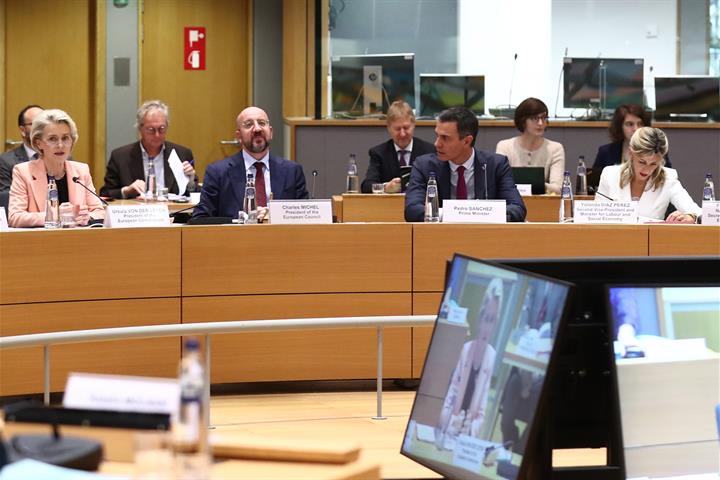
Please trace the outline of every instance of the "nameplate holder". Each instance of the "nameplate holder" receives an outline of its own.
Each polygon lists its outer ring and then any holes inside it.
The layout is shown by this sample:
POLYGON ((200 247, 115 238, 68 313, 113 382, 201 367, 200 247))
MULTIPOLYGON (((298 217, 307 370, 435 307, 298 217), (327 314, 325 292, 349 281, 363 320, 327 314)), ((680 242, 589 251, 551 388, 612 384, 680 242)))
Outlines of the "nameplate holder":
POLYGON ((720 201, 702 201, 702 225, 712 225, 716 226, 720 225, 720 201))
POLYGON ((273 200, 268 203, 270 218, 270 223, 275 224, 332 224, 332 204, 330 199, 321 199, 319 200, 273 200))
POLYGON ((506 223, 507 219, 506 212, 506 200, 443 200, 443 223, 506 223))
POLYGON ((0 231, 8 231, 9 227, 5 209, 5 207, 0 207, 0 231))
POLYGON ((63 406, 67 408, 142 413, 159 413, 176 415, 179 409, 180 389, 179 382, 175 379, 80 373, 72 372, 68 378, 63 399, 63 406))
POLYGON ((532 194, 532 185, 530 184, 516 184, 516 187, 521 196, 531 196, 532 194))
POLYGON ((136 205, 114 205, 106 207, 105 227, 116 228, 158 227, 162 227, 170 225, 169 211, 167 204, 140 204, 136 205))
POLYGON ((587 200, 576 200, 574 203, 574 214, 573 216, 575 224, 638 224, 638 201, 618 202, 610 202, 587 200))

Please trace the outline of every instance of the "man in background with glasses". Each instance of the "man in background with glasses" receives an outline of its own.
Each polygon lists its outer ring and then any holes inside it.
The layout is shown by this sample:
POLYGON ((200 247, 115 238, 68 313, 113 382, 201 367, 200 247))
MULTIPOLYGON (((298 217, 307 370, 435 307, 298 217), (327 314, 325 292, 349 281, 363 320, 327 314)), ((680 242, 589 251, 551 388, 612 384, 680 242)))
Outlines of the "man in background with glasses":
POLYGON ((18 116, 18 128, 20 132, 22 143, 19 147, 4 153, 0 157, 0 199, 1 197, 0 206, 7 206, 7 199, 12 180, 12 171, 15 165, 29 160, 37 158, 37 154, 30 145, 30 133, 33 120, 38 114, 44 110, 41 106, 32 104, 25 107, 21 110, 18 116))
POLYGON ((177 182, 167 160, 174 149, 182 163, 184 175, 189 179, 188 190, 193 189, 196 181, 192 151, 186 147, 166 141, 166 135, 169 123, 169 110, 167 105, 159 100, 150 100, 143 103, 137 111, 135 126, 139 131, 140 141, 120 147, 112 151, 107 166, 104 184, 100 191, 101 196, 116 198, 133 198, 146 193, 145 177, 151 162, 154 168, 157 189, 167 188, 169 193, 182 194, 187 192, 179 192, 177 182))

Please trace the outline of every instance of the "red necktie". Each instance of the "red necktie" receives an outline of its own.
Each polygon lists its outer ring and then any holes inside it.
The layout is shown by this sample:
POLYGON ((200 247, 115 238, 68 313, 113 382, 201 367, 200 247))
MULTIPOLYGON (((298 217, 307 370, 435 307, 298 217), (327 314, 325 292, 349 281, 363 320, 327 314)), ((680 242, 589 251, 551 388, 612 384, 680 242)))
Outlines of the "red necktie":
POLYGON ((397 153, 399 153, 399 165, 402 166, 407 166, 408 164, 405 159, 405 155, 409 152, 406 150, 401 150, 397 153))
POLYGON ((267 207, 267 199, 265 181, 263 170, 264 164, 261 162, 256 162, 254 165, 256 169, 255 190, 256 188, 256 202, 258 206, 267 207))
POLYGON ((465 166, 458 166, 457 171, 458 177, 456 191, 456 199, 461 200, 467 200, 467 188, 464 176, 465 166))

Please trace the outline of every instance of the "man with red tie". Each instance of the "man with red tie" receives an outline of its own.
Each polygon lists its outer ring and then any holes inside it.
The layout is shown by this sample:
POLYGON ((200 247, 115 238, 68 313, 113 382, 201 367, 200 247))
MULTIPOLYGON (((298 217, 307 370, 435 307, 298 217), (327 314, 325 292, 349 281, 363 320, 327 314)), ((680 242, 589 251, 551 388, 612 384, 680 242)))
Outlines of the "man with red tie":
POLYGON ((370 159, 365 179, 362 183, 361 188, 362 193, 371 193, 373 183, 383 183, 385 193, 399 193, 401 189, 401 176, 403 172, 403 167, 410 167, 417 156, 435 152, 435 148, 432 144, 414 136, 415 118, 411 106, 404 101, 399 100, 394 102, 389 106, 387 114, 387 129, 391 139, 370 149, 369 154, 370 159))
POLYGON ((474 147, 478 129, 478 120, 473 112, 463 107, 454 107, 441 112, 437 118, 435 130, 436 136, 435 147, 437 152, 418 157, 413 165, 405 199, 405 221, 423 221, 425 206, 425 195, 428 179, 432 173, 436 176, 441 207, 443 199, 504 199, 506 203, 507 221, 523 222, 526 215, 526 208, 514 182, 508 160, 506 156, 480 151, 474 147))
POLYGON ((255 181, 256 195, 259 222, 266 215, 268 199, 308 199, 305 177, 301 166, 294 162, 270 154, 270 145, 273 135, 273 130, 266 112, 257 107, 252 106, 243 110, 237 118, 236 137, 242 146, 242 150, 234 155, 210 164, 206 170, 199 203, 193 208, 193 218, 204 217, 226 217, 237 218, 243 204, 247 174, 253 173, 255 181))

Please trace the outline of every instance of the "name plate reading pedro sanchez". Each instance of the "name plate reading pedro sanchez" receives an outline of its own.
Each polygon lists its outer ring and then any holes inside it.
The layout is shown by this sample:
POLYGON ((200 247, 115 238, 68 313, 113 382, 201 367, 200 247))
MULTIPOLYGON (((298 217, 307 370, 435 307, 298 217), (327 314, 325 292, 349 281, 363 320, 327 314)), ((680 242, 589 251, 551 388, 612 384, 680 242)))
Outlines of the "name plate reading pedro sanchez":
POLYGON ((717 226, 720 225, 720 201, 702 201, 702 225, 713 225, 717 226))
POLYGON ((107 206, 104 227, 119 228, 150 227, 160 227, 170 225, 169 211, 167 205, 163 204, 140 204, 136 205, 129 205, 107 206))
POLYGON ((506 210, 506 200, 443 200, 443 223, 506 223, 507 219, 506 210))
POLYGON ((273 200, 269 202, 270 223, 275 224, 332 224, 332 205, 330 199, 321 199, 319 200, 273 200))
POLYGON ((579 224, 638 224, 638 201, 620 202, 608 202, 589 200, 576 200, 574 207, 574 223, 579 224))

